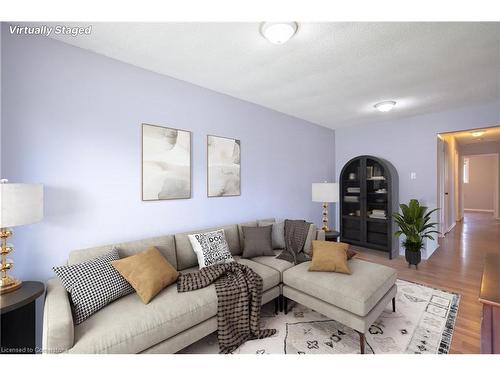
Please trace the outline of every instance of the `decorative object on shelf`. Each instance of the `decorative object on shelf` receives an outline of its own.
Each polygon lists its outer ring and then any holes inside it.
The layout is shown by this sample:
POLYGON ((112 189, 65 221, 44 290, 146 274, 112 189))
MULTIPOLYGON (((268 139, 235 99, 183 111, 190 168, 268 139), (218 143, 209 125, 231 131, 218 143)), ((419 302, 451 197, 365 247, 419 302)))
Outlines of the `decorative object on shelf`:
POLYGON ((3 178, 0 182, 0 225, 1 257, 0 270, 1 274, 0 283, 0 294, 11 292, 21 287, 22 281, 8 275, 7 272, 14 267, 14 262, 6 257, 14 250, 12 245, 6 242, 12 236, 13 232, 9 227, 31 224, 41 221, 43 217, 43 185, 37 184, 7 183, 9 181, 3 178))
POLYGON ((371 179, 373 176, 373 166, 367 166, 367 179, 371 179))
POLYGON ((427 238, 433 240, 435 239, 430 235, 434 233, 439 234, 435 227, 438 223, 430 222, 432 213, 438 210, 437 208, 427 212, 428 207, 422 205, 415 199, 411 199, 408 205, 404 204, 400 204, 401 213, 394 213, 393 216, 400 229, 394 233, 396 237, 405 236, 403 243, 405 250, 405 257, 408 262, 408 266, 415 265, 417 270, 421 259, 421 250, 424 246, 424 239, 427 238))
POLYGON ((210 135, 207 135, 207 189, 208 197, 214 197, 237 196, 241 195, 241 149, 240 140, 210 135))
POLYGON ((377 209, 375 209, 371 211, 370 212, 368 216, 371 218, 384 219, 388 218, 387 217, 386 214, 386 210, 377 209))
POLYGON ((351 202, 356 203, 354 202, 359 202, 360 199, 359 196, 344 196, 344 201, 347 202, 351 202))
POLYGON ((392 212, 397 212, 399 203, 398 198, 398 173, 391 163, 383 159, 367 155, 363 155, 354 158, 345 164, 340 175, 340 241, 359 246, 387 252, 390 258, 399 255, 399 240, 393 236, 393 227, 392 212), (353 173, 356 177, 355 181, 350 178, 353 173))
POLYGON ((322 221, 323 223, 322 230, 326 231, 330 231, 328 224, 328 203, 338 202, 339 192, 339 188, 338 183, 330 183, 326 182, 322 183, 312 183, 312 202, 319 202, 323 203, 323 209, 322 214, 323 216, 322 221))
POLYGON ((142 124, 142 201, 180 199, 187 199, 191 197, 191 132, 183 130, 147 124, 142 124))
POLYGON ((356 173, 350 173, 348 177, 350 181, 351 180, 356 180, 357 176, 356 173))

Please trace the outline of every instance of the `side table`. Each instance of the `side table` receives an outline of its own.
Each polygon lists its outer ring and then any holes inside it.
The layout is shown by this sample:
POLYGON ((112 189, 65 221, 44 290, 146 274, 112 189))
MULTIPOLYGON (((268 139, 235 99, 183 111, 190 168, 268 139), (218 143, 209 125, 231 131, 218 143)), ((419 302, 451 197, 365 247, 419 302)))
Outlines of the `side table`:
POLYGON ((337 242, 340 235, 339 231, 331 230, 325 232, 325 239, 326 241, 337 242))
POLYGON ((0 295, 0 354, 36 354, 35 329, 35 308, 36 299, 44 293, 45 287, 43 283, 34 281, 24 281, 20 288, 12 292, 0 295))

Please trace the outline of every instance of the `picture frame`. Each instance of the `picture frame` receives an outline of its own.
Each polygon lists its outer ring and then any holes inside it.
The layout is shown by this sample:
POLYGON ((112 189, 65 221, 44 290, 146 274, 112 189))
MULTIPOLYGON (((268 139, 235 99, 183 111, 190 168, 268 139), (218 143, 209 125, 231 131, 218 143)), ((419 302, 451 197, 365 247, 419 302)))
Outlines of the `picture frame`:
POLYGON ((214 135, 207 135, 207 195, 209 198, 216 197, 232 197, 241 195, 241 143, 239 139, 218 136, 214 135))
POLYGON ((142 201, 154 201, 184 199, 190 199, 192 187, 192 158, 191 145, 192 139, 191 132, 186 130, 164 126, 142 123, 141 130, 141 143, 142 147, 141 152, 142 157, 141 164, 141 195, 142 201))

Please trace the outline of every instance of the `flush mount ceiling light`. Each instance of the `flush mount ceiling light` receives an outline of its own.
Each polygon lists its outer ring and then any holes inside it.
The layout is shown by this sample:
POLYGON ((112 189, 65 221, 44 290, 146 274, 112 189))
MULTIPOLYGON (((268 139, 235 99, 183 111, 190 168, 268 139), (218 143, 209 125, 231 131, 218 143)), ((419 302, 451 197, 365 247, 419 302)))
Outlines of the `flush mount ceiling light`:
POLYGON ((269 41, 274 44, 282 44, 286 42, 297 32, 298 26, 296 22, 264 22, 261 27, 261 34, 269 41))
POLYGON ((385 101, 377 103, 374 106, 378 111, 383 112, 387 112, 393 109, 396 104, 396 102, 394 101, 385 101))
POLYGON ((475 138, 482 136, 485 132, 486 131, 477 131, 469 133, 475 138))

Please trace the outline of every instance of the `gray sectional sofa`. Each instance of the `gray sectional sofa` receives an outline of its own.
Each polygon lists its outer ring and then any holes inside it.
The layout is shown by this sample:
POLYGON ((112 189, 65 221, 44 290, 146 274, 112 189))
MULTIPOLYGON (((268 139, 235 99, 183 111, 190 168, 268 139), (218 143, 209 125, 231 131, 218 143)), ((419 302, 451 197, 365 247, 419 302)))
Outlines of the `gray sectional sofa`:
MULTIPOLYGON (((178 293, 175 283, 161 292, 148 304, 143 304, 135 292, 113 302, 80 324, 74 326, 68 294, 57 277, 47 281, 43 328, 43 351, 49 353, 174 353, 217 330, 217 299, 214 285, 188 293, 178 293)), ((248 259, 242 259, 241 226, 258 226, 258 220, 245 223, 216 227, 223 228, 232 253, 235 260, 252 268, 263 280, 263 304, 284 296, 310 307, 325 315, 357 330, 362 336, 396 293, 396 272, 391 268, 359 260, 350 260, 353 275, 329 273, 307 272, 308 262, 297 266, 271 256, 265 256, 248 259)), ((210 229, 196 231, 72 251, 69 255, 68 264, 77 264, 105 253, 115 246, 119 251, 122 258, 155 246, 180 272, 194 272, 198 270, 197 259, 187 235, 215 229, 210 229)), ((324 232, 318 230, 314 239, 324 240, 324 232)))

